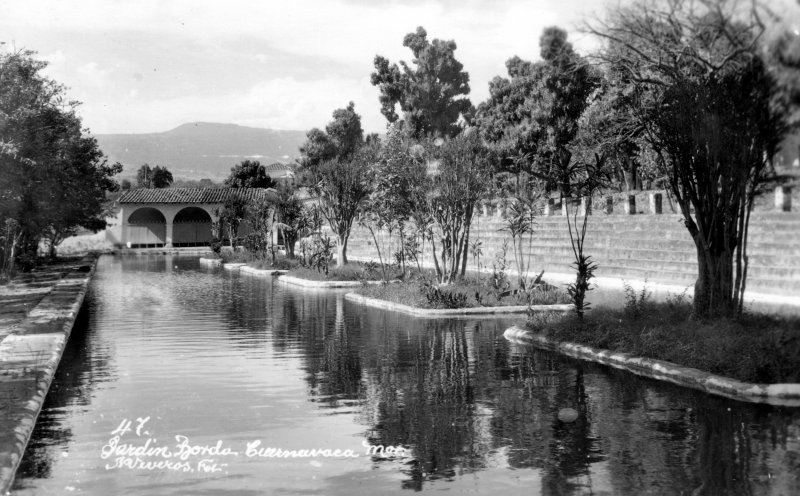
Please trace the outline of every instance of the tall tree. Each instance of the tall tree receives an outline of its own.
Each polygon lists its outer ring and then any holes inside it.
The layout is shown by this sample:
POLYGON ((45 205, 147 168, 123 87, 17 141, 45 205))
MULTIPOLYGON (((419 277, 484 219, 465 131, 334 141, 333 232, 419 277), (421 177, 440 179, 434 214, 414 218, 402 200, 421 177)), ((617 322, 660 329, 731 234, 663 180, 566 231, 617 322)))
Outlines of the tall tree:
POLYGON ((450 139, 428 143, 428 154, 432 160, 427 175, 421 175, 418 163, 411 162, 409 167, 411 183, 409 190, 415 198, 420 198, 426 211, 416 213, 414 218, 420 218, 420 224, 429 226, 426 235, 431 243, 436 273, 440 284, 450 284, 465 273, 471 225, 477 202, 483 199, 490 190, 492 165, 491 156, 476 132, 464 132, 450 139))
POLYGON ((307 133, 307 141, 300 147, 302 171, 310 177, 312 191, 320 198, 320 212, 327 221, 337 237, 337 262, 340 267, 347 263, 346 251, 352 225, 362 204, 370 189, 370 181, 371 161, 375 159, 377 151, 377 140, 371 138, 368 143, 364 140, 360 116, 354 111, 354 103, 350 102, 346 108, 333 111, 333 119, 326 127, 324 132, 316 128, 307 133))
POLYGON ((413 68, 401 61, 399 67, 378 54, 373 61, 376 71, 371 74, 371 83, 379 87, 382 113, 391 124, 400 119, 395 107, 399 104, 403 114, 403 122, 414 137, 419 138, 424 136, 451 137, 459 133, 458 118, 469 114, 472 106, 467 96, 470 91, 468 73, 463 70, 463 65, 453 56, 457 46, 455 42, 436 39, 428 42, 426 29, 418 27, 416 31, 405 36, 403 46, 410 48, 413 54, 413 68))
POLYGON ((234 188, 274 188, 277 183, 267 174, 264 166, 258 161, 245 160, 231 168, 228 178, 223 182, 229 187, 234 188))
POLYGON ((643 1, 611 10, 607 20, 589 29, 607 42, 600 56, 620 77, 613 83, 625 88, 629 113, 641 129, 643 138, 655 154, 684 217, 684 222, 697 247, 698 277, 695 287, 694 310, 698 316, 733 315, 741 312, 747 272, 747 230, 754 199, 768 176, 771 159, 785 131, 786 106, 776 105, 777 86, 763 59, 759 43, 764 28, 756 7, 733 0, 668 0, 657 6, 643 1))
MULTIPOLYGON (((64 87, 40 74, 47 64, 34 59, 35 52, 0 53, 0 198, 0 222, 14 226, 12 251, 24 268, 31 267, 35 262, 40 240, 45 237, 56 243, 78 226, 95 230, 104 228, 105 192, 116 190, 117 184, 110 178, 122 169, 119 165, 108 165, 95 140, 85 136, 76 112, 79 102, 66 101, 64 87)), ((3 266, 10 267, 4 247, 3 266)))
POLYGON ((516 174, 525 172, 545 180, 549 189, 558 188, 565 195, 570 195, 570 177, 575 166, 572 147, 579 128, 579 120, 589 103, 589 97, 599 84, 600 79, 583 57, 576 53, 567 39, 567 32, 557 27, 545 28, 540 40, 540 53, 542 61, 533 63, 514 56, 506 62, 509 79, 496 77, 490 83, 490 98, 477 109, 476 122, 485 138, 502 158, 501 168, 516 174))
POLYGON ((350 160, 333 160, 325 162, 319 166, 318 175, 319 180, 314 189, 319 198, 319 210, 330 226, 337 238, 337 265, 341 267, 347 264, 346 251, 352 227, 364 200, 368 197, 372 181, 370 175, 372 164, 377 159, 377 146, 364 145, 350 160))
POLYGON ((307 140, 300 146, 302 173, 312 176, 310 180, 314 183, 318 167, 323 163, 329 161, 346 161, 353 157, 364 142, 363 130, 361 126, 361 118, 355 111, 352 100, 346 108, 336 109, 332 115, 333 119, 326 127, 325 132, 315 127, 307 132, 307 140))
POLYGON ((143 164, 137 172, 137 183, 140 188, 153 188, 160 189, 170 187, 174 180, 170 171, 164 166, 156 166, 151 168, 148 164, 143 164))

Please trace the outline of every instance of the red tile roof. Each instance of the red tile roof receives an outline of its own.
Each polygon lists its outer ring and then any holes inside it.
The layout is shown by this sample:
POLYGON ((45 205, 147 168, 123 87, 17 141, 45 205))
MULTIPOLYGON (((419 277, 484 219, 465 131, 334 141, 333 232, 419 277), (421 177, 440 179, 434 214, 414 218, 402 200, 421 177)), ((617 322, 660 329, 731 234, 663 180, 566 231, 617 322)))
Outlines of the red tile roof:
POLYGON ((160 189, 139 189, 131 190, 122 195, 119 200, 119 204, 130 204, 153 203, 165 204, 182 203, 197 204, 206 203, 223 203, 231 196, 236 195, 248 200, 252 200, 269 196, 275 190, 260 188, 164 188, 160 189))
POLYGON ((272 164, 264 166, 267 172, 272 171, 294 171, 294 166, 277 162, 272 164))

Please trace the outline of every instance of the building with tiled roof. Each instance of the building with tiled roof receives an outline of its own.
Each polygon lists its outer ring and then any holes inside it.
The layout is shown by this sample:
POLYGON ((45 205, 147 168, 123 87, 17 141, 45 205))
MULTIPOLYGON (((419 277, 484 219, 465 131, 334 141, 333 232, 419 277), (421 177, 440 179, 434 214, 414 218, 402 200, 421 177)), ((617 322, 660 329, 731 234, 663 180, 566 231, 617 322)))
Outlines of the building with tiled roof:
POLYGON ((146 203, 169 204, 222 204, 230 197, 237 196, 249 201, 268 196, 273 190, 258 188, 171 188, 149 189, 142 188, 131 190, 123 194, 119 200, 119 204, 139 204, 146 203))
POLYGON ((293 185, 295 180, 296 167, 291 164, 285 164, 277 162, 266 166, 265 167, 266 174, 272 179, 278 182, 288 183, 293 185))
POLYGON ((206 246, 212 241, 212 224, 218 221, 218 215, 226 201, 232 197, 239 197, 249 202, 272 196, 276 192, 270 189, 254 188, 165 188, 161 189, 139 189, 128 191, 121 196, 118 202, 121 208, 118 218, 121 219, 120 244, 129 248, 160 247, 206 246))

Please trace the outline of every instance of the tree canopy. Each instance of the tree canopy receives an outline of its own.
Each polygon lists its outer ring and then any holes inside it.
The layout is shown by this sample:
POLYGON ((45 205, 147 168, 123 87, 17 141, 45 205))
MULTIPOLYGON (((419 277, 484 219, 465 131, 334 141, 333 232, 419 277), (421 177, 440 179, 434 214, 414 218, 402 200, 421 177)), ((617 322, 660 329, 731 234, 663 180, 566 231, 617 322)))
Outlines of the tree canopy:
POLYGON ((166 167, 155 165, 157 166, 151 168, 148 164, 144 164, 137 170, 137 183, 139 188, 154 188, 158 189, 170 187, 174 180, 170 171, 166 167))
POLYGON ((540 40, 541 61, 534 63, 515 56, 506 62, 509 78, 495 77, 489 84, 490 98, 478 107, 475 120, 482 134, 501 158, 501 169, 514 173, 525 172, 546 180, 548 188, 559 187, 564 194, 570 190, 570 176, 573 165, 572 143, 578 133, 579 120, 589 103, 589 97, 600 83, 600 78, 584 59, 574 51, 565 31, 557 27, 545 28, 540 40))
POLYGON ((307 138, 305 142, 299 149, 302 156, 301 162, 304 169, 314 175, 319 165, 327 161, 345 161, 353 157, 363 144, 364 140, 363 130, 361 126, 361 118, 355 111, 352 100, 346 108, 336 109, 332 115, 333 119, 326 127, 324 132, 316 127, 307 132, 307 138))
POLYGON ((374 60, 375 71, 371 76, 371 82, 380 89, 381 112, 391 124, 401 119, 395 110, 398 103, 403 113, 403 123, 414 137, 432 136, 441 137, 454 137, 460 130, 457 123, 460 116, 469 116, 472 106, 467 96, 470 91, 468 73, 463 70, 463 65, 453 56, 457 46, 455 42, 436 39, 429 41, 425 29, 419 26, 416 31, 405 36, 403 46, 410 48, 413 55, 412 68, 405 62, 400 62, 400 66, 391 63, 384 57, 377 55, 374 60))
POLYGON ((76 111, 80 103, 66 100, 64 87, 41 74, 47 63, 34 58, 35 52, 21 51, 12 53, 0 53, 0 184, 0 223, 15 226, 9 250, 0 254, 6 268, 10 257, 16 258, 23 268, 31 267, 35 262, 40 240, 47 239, 54 246, 79 226, 96 231, 105 227, 105 193, 119 188, 112 177, 121 171, 121 164, 109 165, 94 139, 86 135, 76 111))
POLYGON ((277 183, 267 174, 264 166, 258 161, 245 160, 231 168, 229 176, 225 179, 224 184, 232 188, 274 188, 277 183))

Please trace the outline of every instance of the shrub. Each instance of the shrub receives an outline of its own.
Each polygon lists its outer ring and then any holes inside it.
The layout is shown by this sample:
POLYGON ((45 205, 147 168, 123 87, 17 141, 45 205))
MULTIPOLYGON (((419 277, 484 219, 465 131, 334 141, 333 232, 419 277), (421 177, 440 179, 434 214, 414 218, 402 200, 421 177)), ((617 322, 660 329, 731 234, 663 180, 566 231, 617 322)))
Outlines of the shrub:
POLYGON ((438 308, 453 309, 464 308, 468 306, 466 294, 459 292, 445 290, 430 282, 425 280, 420 287, 420 291, 424 294, 431 308, 438 308))
POLYGON ((647 289, 645 280, 641 290, 638 294, 628 282, 623 280, 623 284, 626 302, 624 307, 626 315, 634 320, 638 319, 644 314, 647 309, 652 292, 647 289))

